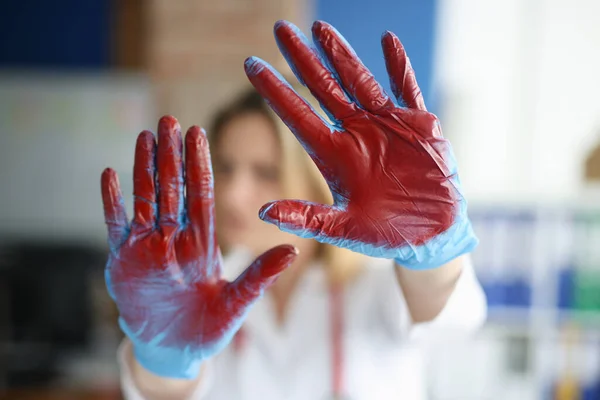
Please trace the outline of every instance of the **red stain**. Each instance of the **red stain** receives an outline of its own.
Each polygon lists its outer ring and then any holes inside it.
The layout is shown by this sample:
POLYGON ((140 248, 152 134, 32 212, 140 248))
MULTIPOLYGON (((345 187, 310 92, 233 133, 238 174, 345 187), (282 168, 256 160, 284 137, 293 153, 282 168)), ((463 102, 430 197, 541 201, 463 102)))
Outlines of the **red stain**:
POLYGON ((222 262, 215 235, 213 182, 208 145, 205 134, 196 126, 188 130, 185 143, 186 165, 183 164, 183 146, 179 124, 173 116, 160 119, 157 145, 153 134, 146 131, 139 135, 136 147, 134 173, 134 218, 130 225, 127 220, 116 173, 108 168, 102 175, 102 191, 106 221, 109 228, 109 241, 112 250, 107 267, 107 284, 120 312, 120 316, 131 333, 134 343, 147 343, 158 337, 162 338, 156 347, 192 350, 214 350, 213 346, 226 345, 247 309, 295 258, 296 250, 291 246, 284 245, 272 249, 261 256, 233 283, 221 279, 222 262), (185 202, 187 209, 183 208, 184 185, 186 196, 185 202))
POLYGON ((275 27, 276 39, 292 68, 336 122, 334 129, 320 118, 267 64, 258 59, 248 59, 245 69, 251 82, 292 130, 319 168, 334 194, 335 203, 333 207, 286 200, 268 204, 261 211, 262 217, 283 227, 300 233, 308 231, 319 236, 394 249, 407 245, 421 245, 449 229, 455 221, 463 198, 456 186, 456 170, 449 142, 443 138, 438 118, 427 111, 407 56, 398 39, 389 32, 381 40, 394 93, 407 107, 398 107, 388 96, 342 37, 328 23, 316 22, 313 26, 313 37, 335 74, 321 62, 322 58, 294 26, 286 22, 278 22, 275 27))

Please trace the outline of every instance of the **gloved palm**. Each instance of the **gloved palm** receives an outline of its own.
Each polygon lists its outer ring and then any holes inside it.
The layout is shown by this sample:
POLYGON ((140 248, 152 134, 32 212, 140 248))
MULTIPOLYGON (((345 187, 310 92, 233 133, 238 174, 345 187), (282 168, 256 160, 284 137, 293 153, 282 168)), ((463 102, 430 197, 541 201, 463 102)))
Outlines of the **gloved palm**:
POLYGON ((246 63, 246 72, 250 80, 292 131, 312 158, 328 183, 334 199, 334 205, 317 204, 296 200, 275 201, 264 206, 260 213, 261 218, 277 225, 282 230, 360 252, 368 255, 395 259, 399 264, 416 269, 437 267, 474 248, 477 242, 467 216, 465 199, 461 193, 456 164, 449 142, 443 137, 437 117, 427 111, 408 58, 398 39, 388 31, 381 40, 394 94, 406 107, 397 106, 385 93, 372 75, 337 31, 326 23, 316 22, 313 26, 313 36, 318 49, 312 47, 296 27, 286 22, 279 22, 274 29, 278 45, 298 78, 308 88, 331 118, 333 125, 321 118, 265 61, 250 57, 246 63))
POLYGON ((146 368, 158 375, 181 378, 190 378, 197 374, 200 363, 225 347, 240 326, 249 307, 296 256, 292 246, 280 246, 263 254, 234 283, 221 279, 221 256, 215 237, 213 183, 208 146, 205 134, 197 127, 191 127, 186 136, 185 183, 183 178, 182 141, 179 125, 173 117, 164 117, 158 125, 158 152, 152 132, 142 132, 137 141, 134 172, 135 217, 129 225, 116 173, 108 168, 102 175, 102 194, 111 250, 106 270, 106 281, 109 292, 119 308, 121 328, 132 341, 136 358, 146 368), (158 173, 155 180, 155 154, 158 173))

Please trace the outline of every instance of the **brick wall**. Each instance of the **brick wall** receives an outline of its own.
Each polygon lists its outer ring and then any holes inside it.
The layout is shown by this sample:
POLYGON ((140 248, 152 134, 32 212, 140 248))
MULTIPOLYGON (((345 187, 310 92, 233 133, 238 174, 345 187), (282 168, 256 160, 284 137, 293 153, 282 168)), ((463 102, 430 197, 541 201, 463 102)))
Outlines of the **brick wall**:
POLYGON ((286 19, 295 23, 305 32, 312 18, 309 0, 152 0, 147 11, 149 20, 147 66, 154 83, 158 115, 173 114, 179 119, 184 129, 192 124, 207 126, 212 112, 249 84, 243 70, 243 62, 246 57, 253 55, 263 58, 284 73, 290 72, 280 55, 272 33, 273 23, 279 19, 286 19))

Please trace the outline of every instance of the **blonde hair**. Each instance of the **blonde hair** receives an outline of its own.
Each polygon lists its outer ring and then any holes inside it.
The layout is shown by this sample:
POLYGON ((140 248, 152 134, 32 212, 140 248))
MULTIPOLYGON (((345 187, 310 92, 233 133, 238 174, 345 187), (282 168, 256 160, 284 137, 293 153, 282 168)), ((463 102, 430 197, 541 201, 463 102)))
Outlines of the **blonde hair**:
MULTIPOLYGON (((282 175, 281 179, 285 196, 289 198, 298 199, 301 194, 307 192, 295 190, 294 179, 302 173, 307 176, 310 191, 315 197, 313 201, 324 204, 333 204, 333 198, 330 190, 325 180, 315 164, 287 126, 282 122, 280 118, 271 111, 276 124, 282 151, 282 175)), ((344 284, 356 277, 365 263, 364 256, 346 249, 328 244, 320 243, 318 257, 326 269, 331 282, 344 284)), ((292 85, 296 92, 310 104, 317 113, 327 120, 319 105, 307 89, 302 86, 292 85)))
MULTIPOLYGON (((239 116, 255 112, 264 115, 272 122, 280 144, 281 152, 281 169, 280 180, 285 198, 289 199, 308 200, 324 204, 333 204, 333 198, 330 190, 325 180, 312 160, 289 129, 262 99, 262 107, 258 108, 256 104, 246 107, 242 106, 244 97, 247 101, 252 95, 258 96, 254 89, 245 96, 239 99, 218 115, 208 133, 211 146, 215 146, 215 140, 225 124, 239 116), (300 198, 309 191, 313 198, 309 199, 300 198), (298 179, 303 176, 308 179, 298 179)), ((326 270, 330 282, 334 284, 345 284, 358 275, 365 263, 365 257, 352 251, 327 244, 320 243, 316 256, 326 270)), ((292 85, 298 94, 305 98, 320 115, 324 116, 318 105, 310 93, 303 87, 292 85)))

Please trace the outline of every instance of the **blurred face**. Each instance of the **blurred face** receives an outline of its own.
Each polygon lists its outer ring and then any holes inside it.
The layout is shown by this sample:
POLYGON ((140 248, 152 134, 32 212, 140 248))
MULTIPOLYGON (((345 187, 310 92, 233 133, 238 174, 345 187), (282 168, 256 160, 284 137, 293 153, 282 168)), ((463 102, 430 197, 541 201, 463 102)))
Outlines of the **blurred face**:
POLYGON ((216 209, 217 215, 217 229, 220 244, 225 247, 243 246, 257 255, 276 245, 284 243, 296 244, 295 237, 281 232, 274 226, 261 221, 258 216, 258 212, 262 205, 273 200, 281 199, 283 195, 280 180, 280 167, 281 151, 275 130, 267 118, 256 113, 238 116, 226 124, 220 133, 213 156, 214 164, 216 209))

